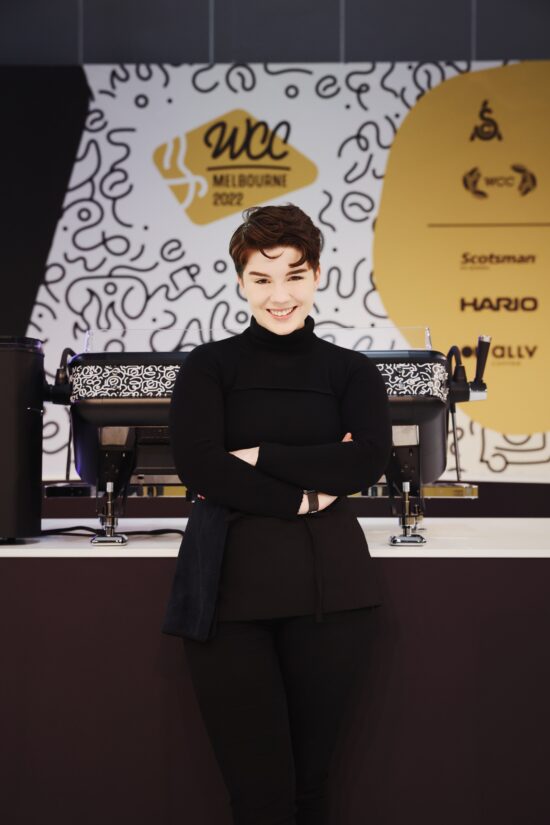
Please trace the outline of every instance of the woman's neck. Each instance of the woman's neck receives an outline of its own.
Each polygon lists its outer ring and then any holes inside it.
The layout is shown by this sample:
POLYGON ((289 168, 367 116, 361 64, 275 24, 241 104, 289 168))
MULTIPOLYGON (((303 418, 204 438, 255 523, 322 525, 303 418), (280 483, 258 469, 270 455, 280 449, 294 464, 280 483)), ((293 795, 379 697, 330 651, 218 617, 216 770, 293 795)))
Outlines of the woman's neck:
POLYGON ((315 339, 314 331, 315 323, 313 318, 309 314, 306 318, 303 326, 288 333, 284 334, 278 334, 259 324, 253 315, 251 318, 250 325, 244 333, 252 345, 276 351, 289 352, 297 352, 305 350, 309 348, 315 339))

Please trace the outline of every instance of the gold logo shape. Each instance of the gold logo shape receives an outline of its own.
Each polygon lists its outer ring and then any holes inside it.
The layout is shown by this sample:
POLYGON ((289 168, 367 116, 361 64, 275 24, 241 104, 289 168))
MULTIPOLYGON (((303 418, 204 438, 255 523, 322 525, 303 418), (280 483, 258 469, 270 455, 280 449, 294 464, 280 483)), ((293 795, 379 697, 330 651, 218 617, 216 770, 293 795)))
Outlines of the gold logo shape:
MULTIPOLYGON (((496 432, 525 436, 550 430, 550 384, 547 379, 550 347, 550 279, 547 272, 550 259, 550 154, 550 61, 529 61, 522 63, 464 74, 442 83, 421 98, 401 125, 391 148, 374 238, 374 277, 388 315, 397 326, 429 325, 435 347, 445 353, 452 343, 469 352, 480 333, 493 336, 485 377, 489 391, 487 401, 466 404, 460 408, 473 420, 496 432), (471 113, 481 99, 499 113, 499 140, 494 126, 483 132, 486 138, 465 139, 471 128, 471 113), (514 300, 527 295, 531 303, 515 307, 514 300)), ((474 370, 471 359, 467 367, 470 380, 474 370)), ((485 108, 480 118, 486 122, 490 112, 485 108)))
POLYGON ((274 199, 313 183, 317 177, 317 167, 312 161, 288 143, 291 129, 289 121, 283 121, 270 126, 266 121, 258 120, 244 110, 236 109, 218 117, 187 133, 158 146, 153 153, 153 162, 194 224, 204 225, 241 211, 248 207, 274 199))

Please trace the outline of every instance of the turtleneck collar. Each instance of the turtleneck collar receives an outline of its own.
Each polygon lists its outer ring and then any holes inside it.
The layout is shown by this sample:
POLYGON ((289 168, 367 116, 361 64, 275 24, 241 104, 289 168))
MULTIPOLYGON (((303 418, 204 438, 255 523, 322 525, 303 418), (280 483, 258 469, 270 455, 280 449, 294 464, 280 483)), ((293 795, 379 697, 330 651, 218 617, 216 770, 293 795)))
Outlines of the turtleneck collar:
POLYGON ((253 315, 251 318, 250 325, 243 333, 254 346, 260 346, 274 351, 295 352, 305 351, 312 344, 315 337, 314 333, 315 321, 309 314, 305 319, 304 326, 289 333, 285 334, 279 334, 275 333, 258 323, 253 315))

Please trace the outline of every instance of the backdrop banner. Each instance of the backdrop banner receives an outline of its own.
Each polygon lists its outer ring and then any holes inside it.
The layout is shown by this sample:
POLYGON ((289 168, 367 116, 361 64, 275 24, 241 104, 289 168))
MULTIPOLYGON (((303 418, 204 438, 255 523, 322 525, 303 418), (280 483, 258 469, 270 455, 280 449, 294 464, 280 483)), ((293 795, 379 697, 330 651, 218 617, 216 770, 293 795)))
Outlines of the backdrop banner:
MULTIPOLYGON (((86 125, 27 333, 46 341, 46 367, 51 381, 64 347, 83 351, 86 329, 94 330, 94 347, 109 350, 177 350, 242 332, 251 320, 228 254, 228 242, 246 207, 257 204, 293 202, 308 212, 323 231, 322 277, 312 313, 318 335, 334 338, 335 327, 346 332, 346 345, 358 349, 395 349, 420 344, 411 327, 430 327, 434 349, 444 352, 457 343, 472 380, 477 334, 493 336, 486 374, 490 400, 460 406, 458 414, 462 472, 465 480, 550 481, 548 366, 548 279, 542 276, 550 258, 550 160, 545 149, 550 142, 550 61, 511 64, 478 62, 332 64, 138 65, 84 67, 92 93, 86 125)), ((45 478, 63 478, 69 419, 66 409, 48 406, 45 417, 45 478)), ((446 478, 455 478, 455 457, 450 451, 446 478)))

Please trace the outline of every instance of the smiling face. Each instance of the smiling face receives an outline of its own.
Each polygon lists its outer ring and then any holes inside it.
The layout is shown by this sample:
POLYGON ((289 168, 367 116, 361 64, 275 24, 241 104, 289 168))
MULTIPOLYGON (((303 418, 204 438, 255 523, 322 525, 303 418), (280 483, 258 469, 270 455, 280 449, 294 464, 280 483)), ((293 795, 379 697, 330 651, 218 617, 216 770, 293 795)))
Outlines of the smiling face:
POLYGON ((251 250, 241 276, 237 277, 242 291, 249 304, 251 312, 258 324, 277 334, 287 334, 304 326, 305 319, 313 306, 314 295, 320 281, 320 267, 314 270, 307 261, 302 265, 293 267, 302 255, 299 250, 290 246, 278 246, 264 251, 271 257, 265 256, 261 250, 251 250))

